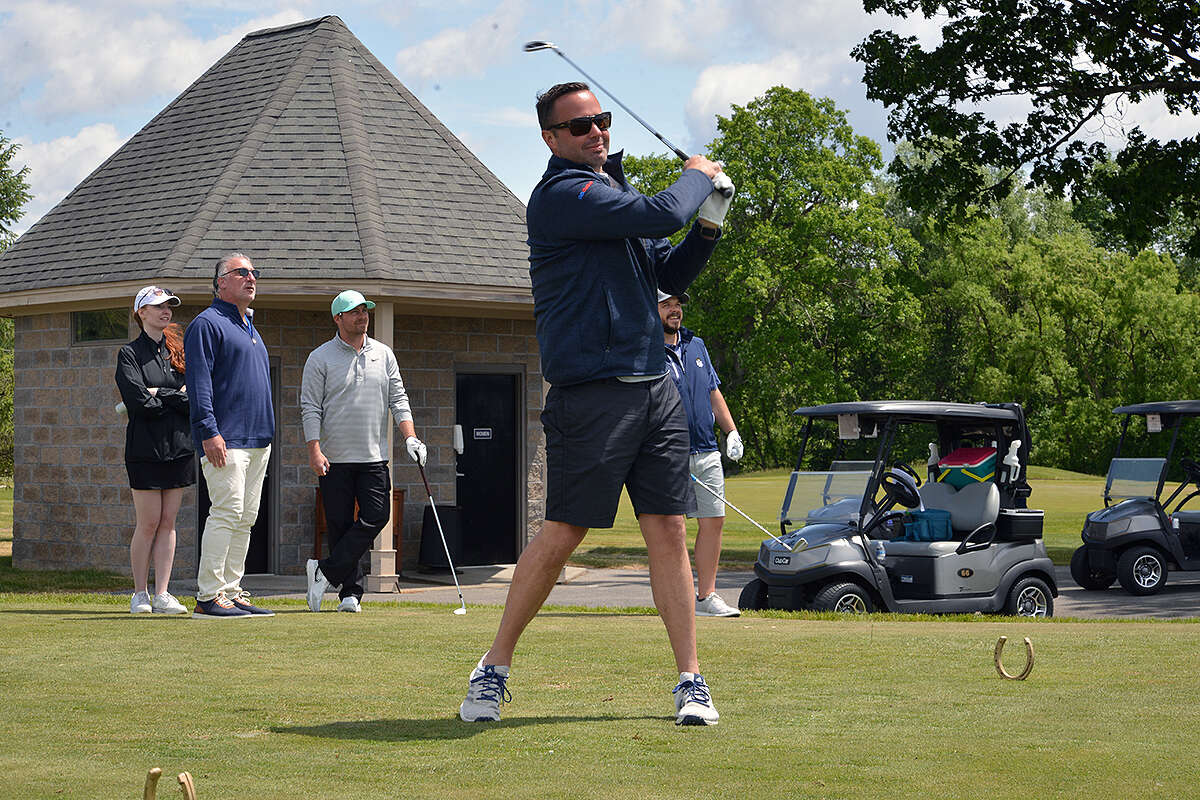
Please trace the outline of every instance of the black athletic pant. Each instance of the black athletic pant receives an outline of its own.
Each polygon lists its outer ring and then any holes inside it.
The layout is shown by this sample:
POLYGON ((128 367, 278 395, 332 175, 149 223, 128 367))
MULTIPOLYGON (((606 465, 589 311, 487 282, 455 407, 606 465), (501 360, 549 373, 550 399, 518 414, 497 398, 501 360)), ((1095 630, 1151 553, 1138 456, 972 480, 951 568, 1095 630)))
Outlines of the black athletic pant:
POLYGON ((373 463, 331 463, 327 474, 318 478, 324 508, 330 545, 330 557, 319 561, 319 569, 331 585, 340 586, 339 597, 344 598, 352 595, 360 599, 363 593, 361 558, 371 547, 376 537, 389 519, 391 483, 386 461, 373 463), (354 514, 356 501, 358 506, 358 518, 354 514))

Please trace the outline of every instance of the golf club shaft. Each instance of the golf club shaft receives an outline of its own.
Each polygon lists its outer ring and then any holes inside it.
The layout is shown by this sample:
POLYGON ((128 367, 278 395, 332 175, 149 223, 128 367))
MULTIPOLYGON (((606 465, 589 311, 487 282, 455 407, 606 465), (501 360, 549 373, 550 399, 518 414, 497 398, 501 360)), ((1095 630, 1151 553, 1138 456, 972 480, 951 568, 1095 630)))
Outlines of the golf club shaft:
POLYGON ((587 78, 593 84, 604 92, 625 111, 678 156, 682 160, 686 162, 690 156, 668 140, 603 86, 568 57, 557 47, 550 48, 587 78))
POLYGON ((700 480, 693 474, 689 473, 691 479, 723 503, 733 509, 770 538, 777 542, 786 546, 784 542, 770 532, 764 527, 741 510, 735 505, 700 480))
POLYGON ((423 466, 418 463, 419 470, 429 498, 430 504, 435 521, 445 552, 452 577, 459 595, 460 601, 465 609, 465 604, 452 559, 436 507, 430 486, 424 471, 423 466))

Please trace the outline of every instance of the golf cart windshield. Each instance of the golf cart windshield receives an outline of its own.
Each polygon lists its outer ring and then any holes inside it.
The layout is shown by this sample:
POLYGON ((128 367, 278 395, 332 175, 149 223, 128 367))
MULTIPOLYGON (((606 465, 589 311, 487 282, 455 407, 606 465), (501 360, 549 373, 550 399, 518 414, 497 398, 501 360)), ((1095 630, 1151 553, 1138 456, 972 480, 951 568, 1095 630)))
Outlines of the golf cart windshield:
POLYGON ((863 499, 871 475, 873 461, 834 461, 826 472, 792 471, 780 514, 780 520, 796 528, 815 523, 841 523, 858 522, 863 499))
POLYGON ((1156 498, 1167 462, 1166 458, 1116 458, 1111 461, 1106 481, 1105 498, 1110 501, 1116 501, 1135 498, 1156 498))

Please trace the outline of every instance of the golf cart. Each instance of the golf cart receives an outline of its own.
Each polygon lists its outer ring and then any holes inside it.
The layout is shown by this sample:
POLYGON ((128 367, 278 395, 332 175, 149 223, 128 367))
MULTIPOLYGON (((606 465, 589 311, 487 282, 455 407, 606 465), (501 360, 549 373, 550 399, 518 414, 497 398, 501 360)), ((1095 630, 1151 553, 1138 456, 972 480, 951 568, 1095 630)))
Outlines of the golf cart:
POLYGON ((1161 499, 1183 421, 1200 416, 1200 400, 1152 402, 1116 408, 1113 413, 1124 415, 1117 450, 1110 464, 1104 491, 1105 508, 1088 514, 1081 535, 1084 544, 1072 554, 1071 576, 1081 587, 1091 590, 1105 590, 1116 580, 1132 595, 1149 595, 1158 592, 1167 581, 1169 569, 1188 571, 1200 570, 1200 502, 1190 510, 1181 509, 1200 494, 1200 464, 1187 457, 1177 459, 1183 481, 1165 500, 1161 499), (1131 419, 1134 415, 1145 416, 1148 433, 1172 431, 1166 458, 1122 458, 1121 453, 1131 419))
POLYGON ((1022 408, 1016 404, 975 404, 916 401, 841 402, 796 410, 805 420, 800 449, 780 511, 780 536, 763 540, 754 569, 757 576, 745 586, 738 601, 741 608, 867 612, 874 610, 917 613, 1001 612, 1025 616, 1051 616, 1057 591, 1053 568, 1042 541, 1043 512, 1025 507, 1031 490, 1025 478, 1030 439, 1022 408), (925 462, 924 480, 910 464, 925 462), (820 469, 805 470, 806 458, 820 469))

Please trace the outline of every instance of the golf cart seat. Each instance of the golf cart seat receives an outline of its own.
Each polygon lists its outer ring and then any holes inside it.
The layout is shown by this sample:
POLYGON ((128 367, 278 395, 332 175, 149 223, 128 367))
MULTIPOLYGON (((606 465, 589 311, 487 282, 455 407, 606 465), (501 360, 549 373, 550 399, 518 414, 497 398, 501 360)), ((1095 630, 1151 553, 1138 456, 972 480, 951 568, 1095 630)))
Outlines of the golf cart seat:
POLYGON ((994 482, 989 481, 969 484, 957 490, 948 484, 927 482, 919 488, 918 492, 927 509, 941 509, 949 512, 951 516, 951 526, 956 533, 967 534, 986 523, 995 523, 999 515, 1000 497, 998 488, 994 482))

